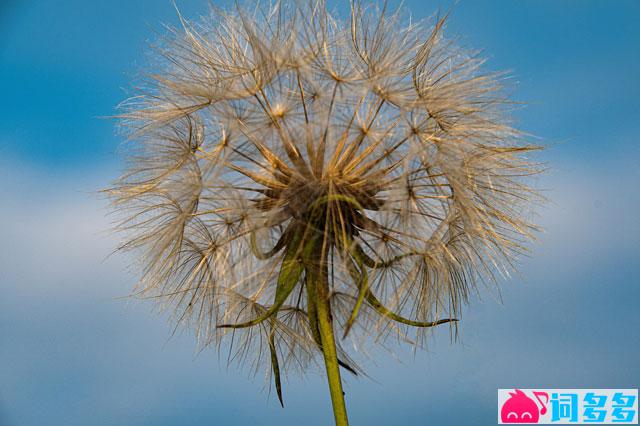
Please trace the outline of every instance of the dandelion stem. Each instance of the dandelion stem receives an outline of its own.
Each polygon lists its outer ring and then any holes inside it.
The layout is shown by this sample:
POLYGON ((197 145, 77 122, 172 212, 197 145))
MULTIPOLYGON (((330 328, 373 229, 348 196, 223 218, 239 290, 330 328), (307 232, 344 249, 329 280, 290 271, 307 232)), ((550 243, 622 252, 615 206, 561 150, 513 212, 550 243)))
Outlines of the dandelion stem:
POLYGON ((320 267, 313 266, 309 269, 316 269, 312 273, 312 278, 316 283, 316 293, 318 325, 322 343, 322 350, 325 362, 326 371, 333 408, 336 426, 348 426, 348 420, 341 379, 339 368, 339 364, 331 315, 330 296, 326 257, 322 256, 320 267))

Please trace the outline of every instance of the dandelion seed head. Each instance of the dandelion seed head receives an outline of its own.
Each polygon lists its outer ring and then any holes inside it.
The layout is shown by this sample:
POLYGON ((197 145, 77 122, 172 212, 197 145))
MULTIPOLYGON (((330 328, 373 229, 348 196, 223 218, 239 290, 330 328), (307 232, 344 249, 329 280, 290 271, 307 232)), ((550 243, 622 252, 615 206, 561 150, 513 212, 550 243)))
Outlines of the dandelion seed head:
MULTIPOLYGON (((182 20, 154 50, 159 63, 122 108, 121 122, 128 135, 129 170, 107 191, 124 220, 117 227, 127 235, 122 248, 138 251, 143 274, 135 294, 158 299, 175 313, 177 324, 193 327, 202 346, 219 343, 229 336, 231 359, 267 358, 260 349, 272 339, 285 363, 304 371, 319 351, 311 319, 313 306, 305 289, 311 263, 328 270, 335 329, 354 326, 347 339, 362 345, 391 337, 421 345, 430 322, 457 316, 478 283, 494 281, 496 273, 509 270, 537 229, 529 220, 536 196, 529 179, 539 168, 526 155, 535 148, 508 124, 510 103, 502 87, 502 75, 483 72, 483 59, 443 37, 444 18, 415 22, 402 11, 352 3, 351 15, 343 21, 329 12, 323 0, 300 0, 211 12, 199 21, 182 20), (295 285, 278 301, 287 267, 295 285), (220 325, 247 323, 262 318, 251 327, 233 328, 220 325), (303 246, 316 238, 315 251, 305 254, 303 246), (301 249, 290 257, 292 245, 301 249)), ((345 345, 339 345, 339 356, 355 368, 345 345)))

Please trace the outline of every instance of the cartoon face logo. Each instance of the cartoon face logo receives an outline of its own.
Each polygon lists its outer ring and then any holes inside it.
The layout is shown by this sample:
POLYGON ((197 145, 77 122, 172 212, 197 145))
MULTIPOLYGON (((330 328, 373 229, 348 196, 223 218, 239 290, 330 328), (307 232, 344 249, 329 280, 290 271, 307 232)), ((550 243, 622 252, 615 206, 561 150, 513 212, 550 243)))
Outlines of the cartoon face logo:
POLYGON ((526 423, 538 423, 539 417, 547 412, 546 405, 548 401, 548 394, 544 392, 533 392, 535 397, 541 405, 540 411, 536 402, 519 389, 516 389, 515 392, 509 392, 510 397, 503 405, 501 409, 501 421, 504 423, 517 423, 521 424, 526 423), (543 404, 541 397, 547 398, 543 404))

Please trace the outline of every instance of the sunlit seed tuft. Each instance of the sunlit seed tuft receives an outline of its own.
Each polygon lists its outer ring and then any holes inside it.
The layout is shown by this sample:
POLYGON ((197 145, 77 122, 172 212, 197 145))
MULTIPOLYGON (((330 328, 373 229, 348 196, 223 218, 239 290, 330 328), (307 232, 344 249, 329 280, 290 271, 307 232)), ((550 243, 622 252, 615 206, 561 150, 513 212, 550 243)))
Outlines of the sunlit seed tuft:
MULTIPOLYGON (((202 346, 217 343, 230 334, 230 359, 242 362, 249 356, 271 365, 274 373, 294 368, 305 371, 322 350, 318 341, 316 294, 309 279, 313 271, 327 271, 334 331, 361 348, 390 336, 419 345, 430 327, 457 317, 476 285, 510 269, 537 229, 529 222, 530 206, 537 196, 528 183, 538 169, 525 155, 538 147, 528 145, 508 121, 509 103, 501 87, 502 75, 482 72, 483 59, 442 37, 445 18, 416 22, 399 10, 391 12, 353 2, 351 16, 343 21, 328 12, 324 1, 279 1, 268 7, 213 11, 199 22, 183 20, 155 50, 158 62, 133 97, 123 104, 122 125, 130 134, 128 171, 107 191, 124 220, 117 227, 127 235, 121 249, 139 249, 142 275, 136 295, 157 299, 175 312, 177 324, 193 326, 202 346)), ((343 368, 359 371, 349 351, 338 340, 338 358, 343 368)))

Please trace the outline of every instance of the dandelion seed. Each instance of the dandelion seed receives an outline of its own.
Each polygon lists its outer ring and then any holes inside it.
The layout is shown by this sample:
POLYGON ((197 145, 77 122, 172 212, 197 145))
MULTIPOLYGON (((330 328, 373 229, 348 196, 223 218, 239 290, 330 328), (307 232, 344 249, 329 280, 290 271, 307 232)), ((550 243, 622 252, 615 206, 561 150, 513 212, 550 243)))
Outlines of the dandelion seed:
POLYGON ((121 248, 141 251, 142 277, 136 294, 159 299, 176 313, 176 323, 192 326, 202 346, 229 341, 230 360, 266 362, 282 404, 281 371, 307 370, 314 359, 324 360, 337 424, 347 424, 340 369, 356 374, 360 371, 344 341, 365 347, 390 337, 421 346, 430 327, 446 323, 453 324, 477 284, 509 269, 537 228, 527 221, 527 212, 536 195, 527 179, 539 169, 524 155, 534 149, 506 121, 509 104, 501 89, 501 75, 481 73, 482 59, 455 46, 442 35, 445 18, 430 23, 408 20, 401 9, 393 11, 351 3, 351 16, 343 22, 329 13, 323 0, 299 0, 248 9, 216 10, 198 23, 184 20, 157 49, 160 63, 134 98, 123 104, 122 124, 130 135, 130 169, 107 191, 124 218, 118 227, 128 236, 121 248))

